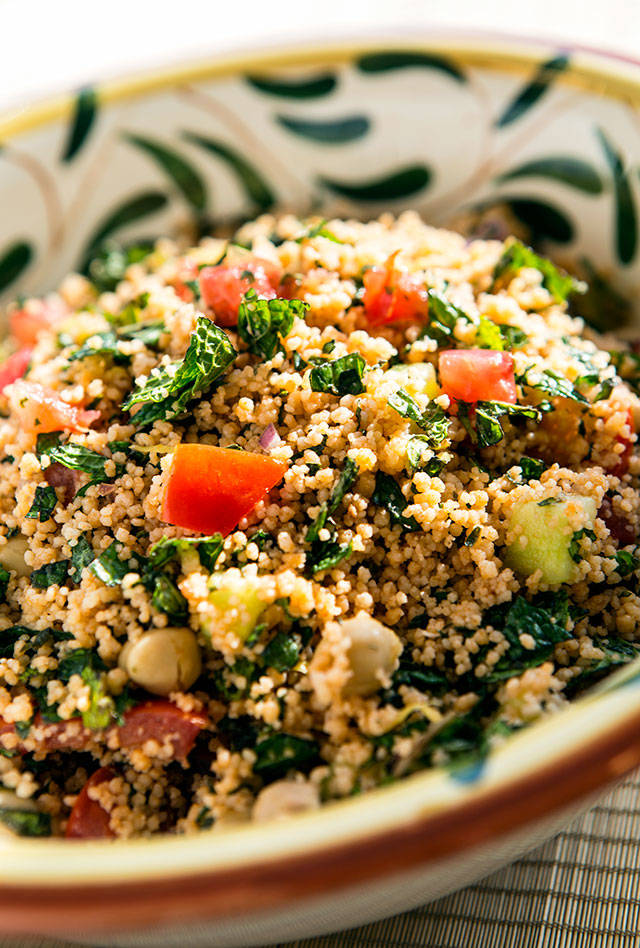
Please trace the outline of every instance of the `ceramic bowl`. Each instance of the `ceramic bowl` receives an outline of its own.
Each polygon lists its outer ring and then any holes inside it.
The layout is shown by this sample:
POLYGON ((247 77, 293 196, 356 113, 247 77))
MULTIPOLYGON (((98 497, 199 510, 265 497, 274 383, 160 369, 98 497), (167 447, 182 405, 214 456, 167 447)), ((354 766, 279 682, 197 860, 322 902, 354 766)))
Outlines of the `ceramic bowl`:
MULTIPOLYGON (((638 223, 640 144, 640 65, 579 50, 554 49, 501 39, 384 39, 256 52, 80 90, 75 96, 0 117, 0 291, 5 298, 46 291, 106 238, 128 241, 255 215, 273 207, 364 217, 412 207, 436 225, 458 212, 501 203, 553 252, 587 259, 629 297, 640 298, 638 223)), ((568 710, 517 735, 477 767, 454 773, 432 771, 284 822, 181 837, 111 843, 0 839, 0 932, 63 935, 96 945, 243 945, 283 940, 348 927, 424 903, 475 879, 545 839, 612 782, 640 763, 640 670, 632 665, 568 710)))

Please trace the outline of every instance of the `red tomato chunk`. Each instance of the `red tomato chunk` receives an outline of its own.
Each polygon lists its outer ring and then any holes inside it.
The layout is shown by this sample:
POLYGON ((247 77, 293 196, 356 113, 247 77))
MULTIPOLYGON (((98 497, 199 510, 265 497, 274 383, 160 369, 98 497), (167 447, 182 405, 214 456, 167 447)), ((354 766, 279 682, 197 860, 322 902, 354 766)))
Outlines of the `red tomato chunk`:
POLYGON ((65 834, 66 838, 87 839, 112 838, 116 835, 111 831, 109 814, 98 801, 91 798, 89 790, 113 779, 117 775, 110 767, 102 767, 87 780, 78 796, 70 814, 65 834))
POLYGON ((282 272, 279 267, 267 260, 257 257, 253 257, 240 264, 231 266, 223 264, 215 266, 204 267, 200 272, 199 279, 201 295, 205 304, 213 310, 215 322, 222 326, 236 326, 239 307, 245 294, 252 288, 261 299, 272 299, 276 297, 276 290, 281 280, 282 272))
POLYGON ((68 308, 60 301, 48 301, 34 299, 29 301, 25 306, 12 312, 9 320, 11 333, 22 345, 33 345, 37 340, 38 335, 44 330, 49 329, 68 315, 68 308))
POLYGON ((517 395, 512 356, 508 353, 482 349, 471 349, 467 350, 446 350, 441 353, 439 359, 439 370, 442 389, 450 398, 473 403, 480 401, 499 401, 512 404, 516 403, 517 395))
POLYGON ((220 533, 226 536, 283 477, 287 469, 287 464, 259 454, 207 445, 193 444, 181 444, 176 449, 168 476, 162 507, 162 519, 168 523, 205 534, 220 533))
POLYGON ((385 267, 375 266, 366 271, 363 277, 364 289, 363 304, 368 321, 373 325, 414 320, 418 318, 425 318, 428 314, 428 298, 423 279, 399 270, 393 266, 393 255, 385 267))
POLYGON ((88 410, 70 404, 61 399, 56 392, 37 383, 20 380, 14 384, 15 409, 24 429, 37 434, 63 430, 74 432, 86 432, 91 424, 100 418, 100 412, 88 410))
POLYGON ((33 350, 31 346, 25 346, 12 354, 0 367, 0 393, 4 392, 5 388, 22 377, 24 374, 30 361, 33 350))

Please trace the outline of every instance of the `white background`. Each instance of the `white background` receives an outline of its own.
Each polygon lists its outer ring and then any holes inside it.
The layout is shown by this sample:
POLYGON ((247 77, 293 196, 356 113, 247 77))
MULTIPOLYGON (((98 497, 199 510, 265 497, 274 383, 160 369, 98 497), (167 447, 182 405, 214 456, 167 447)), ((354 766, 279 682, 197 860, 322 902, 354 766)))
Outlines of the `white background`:
POLYGON ((24 105, 28 100, 122 73, 142 71, 160 63, 179 62, 243 48, 290 42, 306 36, 318 42, 343 35, 357 36, 372 30, 415 33, 450 28, 467 31, 480 29, 607 48, 640 58, 640 0, 0 0, 0 107, 24 105))

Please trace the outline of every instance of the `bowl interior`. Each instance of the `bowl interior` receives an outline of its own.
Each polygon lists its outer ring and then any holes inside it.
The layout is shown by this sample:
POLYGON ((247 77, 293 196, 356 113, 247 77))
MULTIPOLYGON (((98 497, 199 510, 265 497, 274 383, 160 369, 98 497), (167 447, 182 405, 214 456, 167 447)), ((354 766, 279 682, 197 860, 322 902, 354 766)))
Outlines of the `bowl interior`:
MULTIPOLYGON (((496 204, 507 205, 514 219, 557 254, 587 259, 629 297, 640 297, 637 207, 640 196, 640 68, 549 49, 522 50, 509 45, 414 44, 405 43, 257 55, 84 90, 69 99, 0 118, 0 291, 3 299, 49 290, 69 270, 81 267, 104 240, 139 241, 187 229, 199 231, 275 209, 366 217, 413 208, 434 224, 496 204)), ((0 882, 149 877, 298 852, 434 814, 535 770, 540 762, 562 761, 567 748, 582 745, 640 711, 640 689, 609 686, 570 711, 514 739, 480 771, 461 775, 429 773, 299 820, 300 833, 283 834, 278 827, 246 829, 212 847, 206 837, 125 844, 127 860, 105 843, 79 847, 73 861, 64 859, 65 843, 0 840, 0 882), (170 859, 156 858, 160 850, 172 853, 170 859)), ((624 683, 635 682, 635 671, 623 674, 624 683)))

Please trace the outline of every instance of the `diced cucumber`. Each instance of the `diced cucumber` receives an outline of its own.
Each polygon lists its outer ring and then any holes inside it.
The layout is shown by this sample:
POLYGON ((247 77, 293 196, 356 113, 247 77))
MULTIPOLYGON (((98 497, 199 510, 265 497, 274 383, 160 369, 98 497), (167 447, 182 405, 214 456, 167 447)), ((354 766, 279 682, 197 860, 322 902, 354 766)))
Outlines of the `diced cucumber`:
POLYGON ((217 638, 229 634, 234 636, 243 643, 250 636, 267 604, 259 595, 260 583, 254 579, 241 577, 230 582, 221 579, 218 586, 209 593, 209 602, 213 608, 203 617, 202 630, 208 639, 217 638))
POLYGON ((426 395, 431 399, 435 398, 440 392, 434 367, 429 363, 415 363, 407 365, 399 364, 391 367, 385 375, 397 382, 399 386, 412 395, 422 394, 426 395))
POLYGON ((572 497, 548 503, 536 501, 529 501, 513 508, 510 518, 510 527, 518 530, 518 534, 507 550, 505 561, 508 566, 521 575, 530 575, 540 569, 543 582, 550 585, 572 582, 576 575, 576 564, 570 556, 569 548, 574 532, 579 529, 593 527, 596 518, 597 508, 593 498, 574 495, 572 497), (576 527, 576 506, 582 509, 580 524, 576 527))

